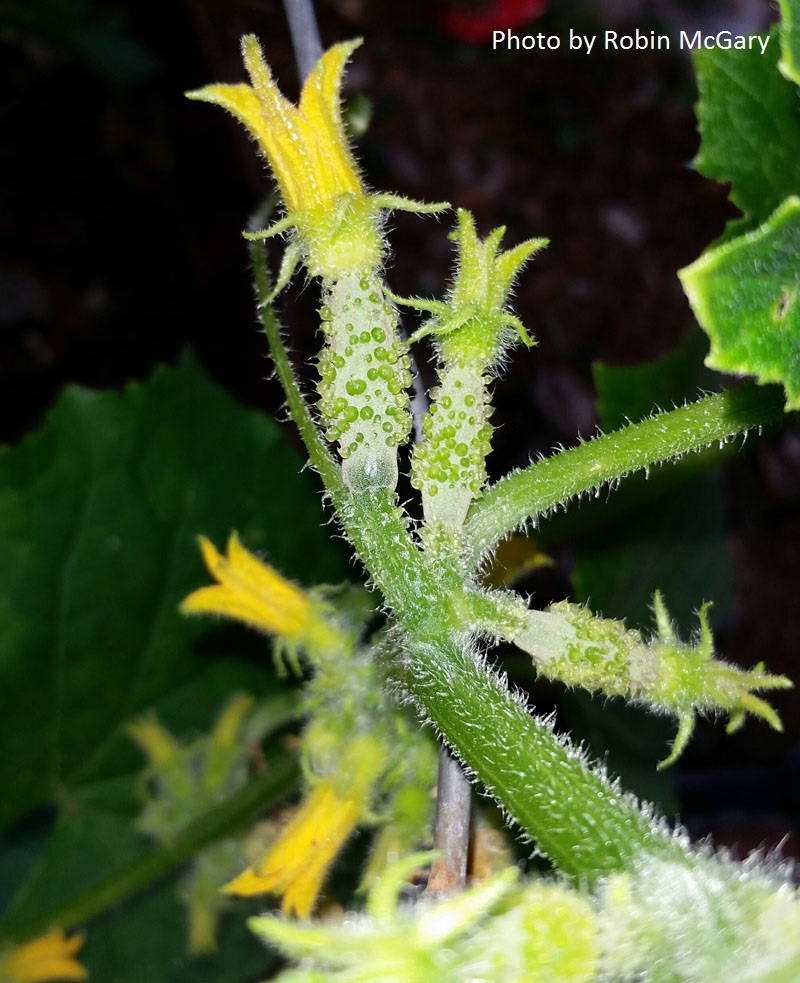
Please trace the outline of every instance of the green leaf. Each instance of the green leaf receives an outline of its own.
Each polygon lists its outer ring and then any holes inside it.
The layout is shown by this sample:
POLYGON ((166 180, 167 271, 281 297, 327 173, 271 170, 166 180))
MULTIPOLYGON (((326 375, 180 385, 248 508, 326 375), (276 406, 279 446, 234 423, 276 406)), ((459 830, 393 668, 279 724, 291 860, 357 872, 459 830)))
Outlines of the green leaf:
POLYGON ((201 532, 221 544, 234 527, 249 547, 263 551, 279 569, 308 583, 341 579, 347 569, 319 523, 319 499, 300 469, 301 462, 273 422, 240 407, 208 380, 188 356, 175 368, 160 368, 148 383, 132 383, 121 393, 95 393, 79 388, 68 389, 40 433, 0 453, 0 623, 4 629, 0 668, 4 699, 0 730, 1 827, 39 802, 66 802, 83 784, 135 773, 142 765, 138 754, 121 734, 120 726, 145 708, 155 707, 168 727, 205 729, 222 699, 237 687, 261 694, 276 687, 267 642, 236 628, 214 629, 202 621, 184 619, 176 612, 180 598, 207 580, 194 539, 201 532))
POLYGON ((697 111, 702 143, 694 165, 705 176, 731 184, 730 198, 743 212, 744 218, 731 224, 725 237, 753 228, 763 222, 788 195, 800 193, 800 105, 796 87, 778 72, 779 45, 774 33, 763 56, 758 48, 742 51, 714 49, 695 52, 694 59, 700 96, 697 111))
MULTIPOLYGON (((0 919, 0 934, 20 941, 39 934, 55 923, 72 930, 134 896, 191 860, 197 853, 220 838, 230 836, 247 827, 265 812, 295 782, 300 766, 278 741, 264 747, 264 759, 269 769, 262 775, 252 776, 246 784, 223 801, 211 804, 166 841, 158 843, 136 831, 133 823, 142 806, 139 785, 128 776, 86 785, 76 792, 58 814, 50 836, 43 842, 26 878, 18 880, 16 893, 0 919)), ((277 727, 286 723, 286 707, 275 706, 277 727)))
POLYGON ((786 391, 786 410, 800 408, 800 197, 790 197, 755 231, 707 251, 693 264, 679 273, 684 289, 702 326, 711 338, 711 350, 706 362, 710 367, 740 375, 754 375, 759 383, 782 382, 786 391))
POLYGON ((800 2, 796 0, 778 0, 781 12, 781 27, 780 31, 781 47, 781 59, 779 63, 780 70, 786 78, 800 86, 800 2))
POLYGON ((263 913, 267 906, 263 899, 254 903, 235 900, 219 922, 219 951, 202 956, 187 954, 185 942, 185 914, 177 897, 178 885, 173 877, 158 885, 151 891, 126 904, 119 913, 110 914, 91 927, 84 950, 80 955, 90 974, 90 979, 126 983, 241 983, 248 980, 264 980, 273 976, 279 962, 278 957, 259 941, 247 927, 247 917, 263 913))
POLYGON ((200 958, 186 956, 186 913, 179 896, 181 867, 209 843, 238 831, 267 809, 296 776, 300 766, 277 744, 265 751, 271 768, 227 800, 196 819, 167 843, 152 845, 134 832, 126 808, 119 809, 130 790, 122 779, 81 790, 74 798, 69 811, 62 811, 51 838, 28 882, 4 917, 0 934, 21 940, 41 933, 53 923, 71 929, 88 923, 88 944, 80 956, 93 978, 120 981, 143 979, 170 983, 199 978, 216 981, 248 978, 267 967, 269 959, 243 932, 245 917, 255 909, 234 900, 218 931, 219 951, 200 958))

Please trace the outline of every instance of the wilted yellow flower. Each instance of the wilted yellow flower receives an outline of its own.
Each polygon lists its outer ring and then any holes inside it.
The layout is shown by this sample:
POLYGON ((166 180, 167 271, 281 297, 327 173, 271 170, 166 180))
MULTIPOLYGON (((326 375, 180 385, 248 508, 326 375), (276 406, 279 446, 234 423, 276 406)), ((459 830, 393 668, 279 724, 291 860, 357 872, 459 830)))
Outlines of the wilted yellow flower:
POLYGON ((129 723, 125 728, 128 734, 146 755, 154 766, 163 767, 174 761, 181 752, 181 746, 171 733, 151 714, 141 717, 129 723))
POLYGON ((372 736, 364 734, 353 739, 344 750, 336 773, 318 782, 261 861, 245 871, 226 886, 225 892, 242 896, 272 893, 283 895, 282 909, 285 914, 295 914, 304 919, 310 914, 328 871, 355 827, 368 812, 372 788, 386 765, 386 748, 372 736))
POLYGON ((0 952, 0 983, 45 983, 49 981, 81 981, 89 978, 86 969, 74 956, 80 949, 86 937, 81 933, 68 938, 62 928, 56 927, 40 937, 5 952, 0 952))
POLYGON ((244 548, 233 533, 229 539, 227 556, 220 554, 208 539, 200 537, 200 546, 207 568, 218 584, 193 591, 181 604, 181 612, 217 614, 235 619, 277 636, 291 646, 300 646, 312 652, 324 653, 338 650, 347 643, 343 633, 329 617, 323 603, 284 578, 273 568, 260 560, 244 548))
POLYGON ((245 896, 274 893, 283 895, 282 909, 285 914, 294 914, 304 918, 310 914, 329 868, 361 817, 362 804, 352 798, 340 796, 328 780, 316 786, 300 807, 257 869, 249 868, 227 885, 225 889, 227 893, 245 896))

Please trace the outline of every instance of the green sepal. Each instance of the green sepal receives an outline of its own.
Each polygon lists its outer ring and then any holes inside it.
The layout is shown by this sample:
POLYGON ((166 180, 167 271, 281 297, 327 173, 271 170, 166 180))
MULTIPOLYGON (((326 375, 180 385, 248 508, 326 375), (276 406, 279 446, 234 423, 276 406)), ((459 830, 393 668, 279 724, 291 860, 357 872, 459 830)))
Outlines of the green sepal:
POLYGON ((435 214, 451 208, 450 202, 438 202, 430 203, 422 202, 402 196, 388 193, 378 193, 370 196, 369 199, 375 210, 398 211, 403 211, 415 214, 435 214))
POLYGON ((464 361, 482 370, 493 366, 498 360, 507 342, 506 329, 512 328, 526 346, 534 344, 521 321, 506 308, 513 284, 526 262, 549 241, 544 239, 530 239, 505 252, 498 251, 506 227, 497 227, 484 241, 478 237, 472 214, 464 209, 458 209, 458 227, 449 237, 458 244, 459 256, 456 278, 445 302, 393 297, 396 302, 429 312, 434 316, 412 336, 412 342, 431 334, 435 335, 442 359, 446 362, 464 361))
POLYGON ((242 237, 249 241, 262 241, 274 237, 283 233, 292 228, 297 228, 301 220, 301 213, 295 211, 288 214, 281 219, 264 229, 253 231, 242 231, 242 237))

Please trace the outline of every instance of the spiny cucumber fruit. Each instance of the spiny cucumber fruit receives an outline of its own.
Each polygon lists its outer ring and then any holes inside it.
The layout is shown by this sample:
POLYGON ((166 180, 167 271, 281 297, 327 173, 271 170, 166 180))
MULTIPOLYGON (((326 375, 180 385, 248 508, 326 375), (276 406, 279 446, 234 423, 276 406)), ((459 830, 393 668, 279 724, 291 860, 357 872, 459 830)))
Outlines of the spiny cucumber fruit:
POLYGON ((318 410, 327 440, 338 444, 344 481, 356 493, 378 488, 394 488, 398 479, 397 449, 408 437, 412 425, 407 390, 411 383, 410 358, 397 333, 397 312, 386 297, 380 279, 373 273, 350 273, 331 283, 326 291, 320 314, 325 343, 319 357, 318 410))
POLYGON ((412 485, 421 491, 426 515, 433 515, 454 526, 462 526, 472 499, 479 495, 486 481, 485 459, 491 448, 492 427, 489 420, 492 410, 487 384, 480 367, 459 359, 439 369, 440 385, 433 393, 430 411, 423 419, 424 442, 417 444, 412 462, 412 485))

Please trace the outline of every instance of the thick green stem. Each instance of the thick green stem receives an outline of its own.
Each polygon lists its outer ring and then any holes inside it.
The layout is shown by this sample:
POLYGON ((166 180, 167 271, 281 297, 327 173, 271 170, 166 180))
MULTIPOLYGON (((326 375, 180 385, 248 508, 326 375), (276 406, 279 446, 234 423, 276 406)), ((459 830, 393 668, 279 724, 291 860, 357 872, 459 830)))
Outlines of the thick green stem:
POLYGON ((745 384, 737 388, 704 398, 695 403, 654 417, 564 451, 501 479, 472 506, 465 526, 469 544, 469 562, 476 566, 486 552, 517 527, 577 495, 597 489, 632 472, 726 440, 742 432, 780 420, 783 414, 783 395, 779 387, 758 387, 753 384, 745 384))
MULTIPOLYGON (((262 317, 290 409, 336 508, 344 530, 405 633, 393 636, 397 645, 382 660, 389 684, 413 701, 421 715, 433 723, 456 754, 554 863, 570 875, 591 879, 628 866, 643 851, 682 857, 684 848, 662 825, 654 824, 649 814, 598 772, 590 769, 582 754, 552 731, 549 725, 531 717, 524 705, 510 694, 498 677, 479 664, 465 640, 470 629, 459 621, 457 609, 465 588, 458 564, 436 563, 416 546, 390 489, 372 489, 354 495, 343 483, 339 469, 322 440, 298 388, 273 316, 262 304, 262 317)), ((263 259, 254 255, 257 276, 263 259)), ((268 296, 265 284, 259 284, 259 295, 268 296)))
POLYGON ((389 680, 413 701, 422 716, 432 723, 465 764, 544 853, 566 874, 590 882, 613 871, 626 869, 645 852, 679 859, 685 856, 684 844, 659 823, 629 795, 588 764, 583 754, 566 740, 556 735, 548 723, 532 717, 522 702, 511 694, 497 676, 476 662, 474 654, 443 638, 422 642, 411 640, 403 650, 386 651, 382 663, 389 680))

